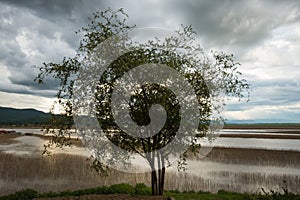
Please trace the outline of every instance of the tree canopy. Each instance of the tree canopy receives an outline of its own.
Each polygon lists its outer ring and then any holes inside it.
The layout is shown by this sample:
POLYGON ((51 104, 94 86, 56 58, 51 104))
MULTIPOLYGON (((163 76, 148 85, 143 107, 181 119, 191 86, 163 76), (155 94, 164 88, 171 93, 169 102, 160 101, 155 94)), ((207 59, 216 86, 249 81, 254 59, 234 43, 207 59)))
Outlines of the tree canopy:
POLYGON ((179 169, 184 167, 188 151, 195 152, 200 149, 199 139, 211 134, 222 120, 220 110, 224 104, 223 95, 228 96, 244 97, 249 87, 248 83, 241 78, 241 74, 238 70, 239 63, 235 62, 233 55, 228 55, 222 52, 205 53, 199 44, 195 41, 196 35, 191 26, 183 26, 178 30, 165 37, 153 37, 143 42, 133 40, 136 26, 127 24, 127 14, 121 9, 116 11, 108 10, 94 13, 88 25, 79 31, 83 36, 76 55, 72 58, 64 58, 61 63, 44 63, 36 80, 41 84, 46 76, 52 76, 60 81, 60 88, 56 96, 58 99, 57 103, 63 106, 65 118, 55 116, 48 130, 55 134, 51 144, 64 145, 70 136, 68 130, 72 129, 72 115, 85 145, 92 151, 95 158, 93 162, 95 168, 101 172, 106 170, 108 166, 127 171, 132 165, 133 158, 137 156, 147 161, 151 174, 153 194, 163 194, 165 170, 173 161, 177 161, 179 169), (52 128, 59 128, 59 132, 55 132, 52 128))

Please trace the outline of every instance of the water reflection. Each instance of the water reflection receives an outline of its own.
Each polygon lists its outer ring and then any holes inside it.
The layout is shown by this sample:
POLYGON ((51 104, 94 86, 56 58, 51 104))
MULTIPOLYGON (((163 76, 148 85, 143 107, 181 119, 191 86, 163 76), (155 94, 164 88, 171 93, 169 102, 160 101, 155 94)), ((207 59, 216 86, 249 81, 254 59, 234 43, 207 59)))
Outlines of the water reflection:
MULTIPOLYGON (((44 147, 44 146, 48 141, 45 140, 37 137, 31 136, 21 136, 14 139, 15 141, 16 139, 17 143, 15 143, 4 145, 0 145, 0 151, 7 153, 13 153, 18 155, 22 155, 26 154, 30 155, 41 155, 43 151, 44 147)), ((87 150, 83 148, 72 146, 73 147, 56 148, 53 147, 48 149, 53 153, 63 153, 75 155, 79 155, 88 156, 90 155, 87 150)))
MULTIPOLYGON (((193 183, 198 183, 199 187, 198 190, 200 190, 215 192, 220 189, 232 190, 237 191, 258 192, 262 187, 270 189, 278 187, 278 184, 285 180, 289 181, 290 183, 289 187, 292 192, 299 192, 300 178, 300 168, 293 166, 282 167, 273 165, 235 164, 228 164, 216 161, 202 161, 188 160, 187 171, 184 173, 178 173, 177 170, 176 164, 172 165, 168 171, 175 173, 179 176, 183 174, 190 176, 189 180, 193 183)), ((275 139, 241 138, 218 138, 213 146, 245 148, 276 149, 286 150, 291 149, 296 151, 300 151, 300 140, 290 139, 275 139)), ((0 145, 0 151, 10 153, 21 155, 28 154, 37 156, 40 155, 43 149, 43 145, 47 143, 47 141, 37 137, 31 136, 21 136, 14 139, 18 142, 6 145, 0 145)), ((53 153, 64 153, 78 155, 89 156, 89 153, 85 149, 77 147, 66 147, 63 149, 54 148, 50 149, 53 153)), ((34 133, 40 134, 36 128, 34 133)), ((28 133, 29 129, 23 129, 28 133)))
POLYGON ((204 146, 209 145, 211 145, 215 147, 225 147, 244 148, 254 148, 259 149, 280 150, 287 150, 300 151, 300 140, 298 139, 275 139, 255 138, 218 138, 211 144, 206 140, 202 140, 201 144, 204 146))

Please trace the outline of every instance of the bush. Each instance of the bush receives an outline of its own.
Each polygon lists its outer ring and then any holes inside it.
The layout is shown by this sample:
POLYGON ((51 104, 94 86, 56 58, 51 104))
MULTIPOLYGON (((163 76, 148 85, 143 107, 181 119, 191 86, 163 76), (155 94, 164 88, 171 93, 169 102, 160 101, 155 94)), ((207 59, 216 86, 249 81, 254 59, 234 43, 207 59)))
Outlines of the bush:
POLYGON ((39 198, 50 198, 57 197, 60 195, 58 193, 50 191, 51 192, 43 193, 38 195, 39 198))
POLYGON ((169 190, 168 192, 176 194, 180 194, 181 192, 180 191, 176 189, 177 190, 169 190))
POLYGON ((150 195, 151 193, 151 188, 147 187, 146 185, 142 183, 138 183, 137 185, 136 183, 135 190, 135 194, 138 195, 150 195))
MULTIPOLYGON (((92 194, 119 194, 142 195, 150 195, 152 190, 143 183, 139 183, 134 187, 128 184, 123 183, 109 186, 109 187, 105 186, 87 189, 77 190, 75 191, 51 192, 39 194, 37 191, 29 189, 22 190, 13 194, 8 195, 0 197, 0 200, 31 200, 34 198, 46 198, 57 197, 78 196, 92 194)), ((177 190, 170 191, 166 191, 165 194, 171 196, 176 197, 176 199, 182 199, 186 200, 191 199, 210 199, 227 200, 300 200, 300 196, 289 192, 285 187, 282 193, 271 190, 267 191, 263 189, 263 193, 257 194, 240 193, 227 191, 223 190, 219 190, 217 194, 212 194, 208 192, 202 192, 186 191, 181 193, 177 190)))
POLYGON ((0 197, 0 200, 32 200, 34 198, 38 197, 38 192, 34 190, 30 189, 27 189, 19 191, 14 194, 9 195, 0 197))
POLYGON ((135 193, 135 188, 132 186, 128 184, 122 183, 123 184, 118 184, 112 185, 108 188, 108 192, 111 194, 127 194, 134 195, 135 193))

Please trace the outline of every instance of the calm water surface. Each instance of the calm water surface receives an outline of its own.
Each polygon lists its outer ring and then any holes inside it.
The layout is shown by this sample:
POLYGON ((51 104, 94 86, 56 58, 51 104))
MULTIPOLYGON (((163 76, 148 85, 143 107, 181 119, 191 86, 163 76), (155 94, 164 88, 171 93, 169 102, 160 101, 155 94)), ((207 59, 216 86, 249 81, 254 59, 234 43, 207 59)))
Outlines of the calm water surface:
MULTIPOLYGON (((203 146, 222 147, 246 148, 266 149, 277 150, 287 150, 300 151, 300 139, 277 139, 255 138, 218 138, 211 143, 204 139, 201 143, 203 146)), ((286 131, 300 131, 293 129, 224 129, 219 133, 226 134, 252 134, 256 135, 259 134, 294 135, 300 135, 300 134, 287 134, 281 132, 286 131)), ((7 130, 14 130, 18 132, 25 133, 43 134, 42 129, 4 129, 7 130)))
MULTIPOLYGON (((191 179, 191 183, 196 184, 200 177, 202 182, 199 182, 199 190, 216 192, 216 189, 222 189, 243 192, 259 192, 261 188, 276 189, 283 180, 288 180, 290 189, 293 192, 300 192, 300 168, 292 167, 265 166, 234 164, 229 164, 218 162, 203 161, 203 162, 188 160, 188 169, 185 173, 188 175, 192 175, 195 179, 191 179)), ((254 148, 261 149, 290 150, 295 151, 300 151, 300 140, 296 139, 274 139, 252 138, 218 138, 212 144, 205 140, 201 142, 204 145, 220 147, 254 148)), ((8 153, 25 154, 40 153, 46 141, 36 137, 26 136, 22 136, 15 139, 19 142, 7 145, 0 145, 0 150, 8 153)), ((266 130, 258 129, 260 130, 248 130, 226 129, 221 133, 228 134, 275 134, 270 132, 276 131, 276 134, 283 134, 277 129, 270 131, 270 129, 266 130)), ((63 150, 57 149, 51 149, 56 153, 66 153, 80 155, 89 156, 88 152, 82 148, 75 147, 71 148, 68 147, 63 150)), ((8 130, 14 130, 23 133, 43 134, 40 129, 5 129, 8 130)), ((182 177, 182 173, 178 173, 175 165, 172 165, 170 169, 168 169, 182 177)), ((285 129, 283 131, 291 131, 293 130, 285 129)))

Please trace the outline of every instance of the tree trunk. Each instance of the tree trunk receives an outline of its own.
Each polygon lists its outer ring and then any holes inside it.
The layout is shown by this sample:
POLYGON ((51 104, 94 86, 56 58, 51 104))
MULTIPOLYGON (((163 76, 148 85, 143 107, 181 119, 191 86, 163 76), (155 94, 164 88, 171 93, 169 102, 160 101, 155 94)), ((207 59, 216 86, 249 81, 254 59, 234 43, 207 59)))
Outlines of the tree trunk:
POLYGON ((164 189, 165 172, 165 167, 162 167, 164 168, 157 170, 159 171, 152 171, 151 174, 151 183, 152 195, 163 195, 164 189), (157 176, 158 174, 158 178, 157 176))
POLYGON ((151 183, 152 195, 158 195, 158 189, 157 185, 158 187, 157 181, 157 177, 156 172, 155 170, 151 172, 151 183))
POLYGON ((161 163, 160 173, 159 180, 159 195, 163 195, 164 189, 165 173, 165 168, 166 170, 165 166, 165 162, 163 158, 164 157, 160 157, 161 163))
POLYGON ((160 170, 159 185, 159 195, 163 195, 164 190, 164 186, 165 174, 165 167, 164 167, 160 170))
POLYGON ((163 195, 164 190, 165 172, 165 162, 160 152, 157 152, 157 156, 155 156, 155 152, 153 152, 152 151, 150 159, 149 157, 148 160, 151 166, 152 171, 151 174, 151 183, 152 195, 163 195), (159 170, 155 170, 155 164, 157 161, 158 169, 159 170))

